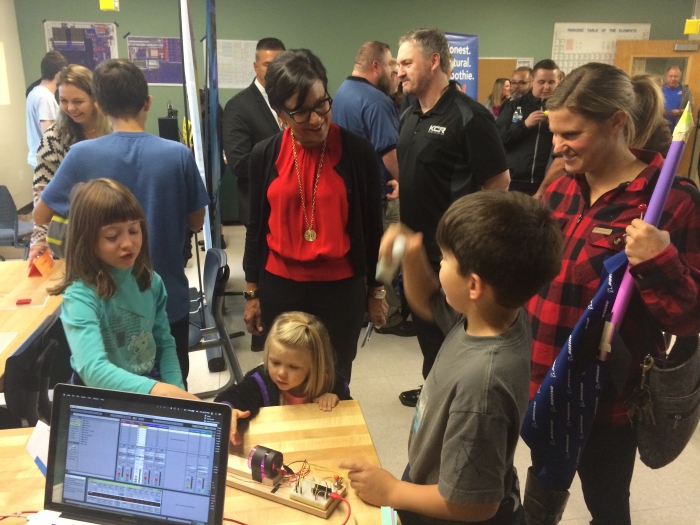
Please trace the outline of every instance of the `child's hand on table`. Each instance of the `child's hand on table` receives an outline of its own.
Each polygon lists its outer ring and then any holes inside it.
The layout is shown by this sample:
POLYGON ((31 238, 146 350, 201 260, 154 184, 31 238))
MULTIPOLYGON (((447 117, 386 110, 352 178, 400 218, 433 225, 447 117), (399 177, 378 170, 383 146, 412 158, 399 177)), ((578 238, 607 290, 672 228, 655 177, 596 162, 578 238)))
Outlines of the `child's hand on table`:
POLYGON ((318 404, 320 410, 325 411, 331 411, 339 403, 339 399, 337 395, 330 393, 326 393, 314 399, 314 402, 318 404))
POLYGON ((237 430, 237 420, 240 418, 246 418, 250 416, 250 411, 242 411, 232 408, 231 430, 230 435, 230 442, 234 445, 241 445, 243 442, 242 438, 237 430))

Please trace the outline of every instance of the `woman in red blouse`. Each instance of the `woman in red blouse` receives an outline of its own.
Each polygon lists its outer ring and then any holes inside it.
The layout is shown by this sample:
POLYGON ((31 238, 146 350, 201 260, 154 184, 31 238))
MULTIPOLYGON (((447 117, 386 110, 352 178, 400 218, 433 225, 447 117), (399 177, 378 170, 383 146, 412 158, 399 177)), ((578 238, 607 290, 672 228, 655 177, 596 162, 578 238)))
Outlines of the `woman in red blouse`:
POLYGON ((265 80, 270 105, 288 126, 283 132, 256 145, 251 154, 250 167, 250 219, 247 230, 243 265, 247 282, 245 320, 248 332, 264 335, 278 314, 292 310, 304 311, 319 317, 327 327, 334 348, 339 374, 349 382, 365 310, 376 327, 384 325, 387 308, 384 287, 374 279, 380 239, 383 231, 380 196, 380 178, 377 158, 370 142, 331 123, 332 98, 328 95, 326 70, 318 58, 307 49, 285 51, 277 56, 268 69, 265 80))

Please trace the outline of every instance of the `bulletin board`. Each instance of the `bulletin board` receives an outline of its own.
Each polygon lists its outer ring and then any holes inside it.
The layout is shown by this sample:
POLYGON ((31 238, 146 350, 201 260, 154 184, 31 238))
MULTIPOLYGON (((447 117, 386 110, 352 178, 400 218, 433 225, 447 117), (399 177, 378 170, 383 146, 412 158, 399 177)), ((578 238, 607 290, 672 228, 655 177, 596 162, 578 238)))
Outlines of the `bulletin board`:
POLYGON ((118 57, 116 37, 116 25, 112 23, 100 23, 53 21, 44 21, 44 28, 47 51, 55 50, 61 52, 69 63, 82 65, 93 71, 100 62, 118 57))
POLYGON ((165 86, 182 85, 183 81, 182 46, 179 38, 136 36, 127 36, 127 46, 129 59, 143 71, 149 85, 165 86))

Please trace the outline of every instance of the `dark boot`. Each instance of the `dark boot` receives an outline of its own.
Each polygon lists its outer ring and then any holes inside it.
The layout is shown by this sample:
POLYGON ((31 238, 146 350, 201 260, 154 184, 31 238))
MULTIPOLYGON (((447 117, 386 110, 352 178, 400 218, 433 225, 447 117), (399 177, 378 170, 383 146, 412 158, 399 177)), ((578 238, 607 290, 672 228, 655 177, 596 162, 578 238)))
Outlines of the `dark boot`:
POLYGON ((557 525, 562 518, 569 496, 569 491, 562 491, 546 490, 542 488, 539 481, 530 466, 527 473, 527 477, 524 494, 523 503, 526 525, 557 525))

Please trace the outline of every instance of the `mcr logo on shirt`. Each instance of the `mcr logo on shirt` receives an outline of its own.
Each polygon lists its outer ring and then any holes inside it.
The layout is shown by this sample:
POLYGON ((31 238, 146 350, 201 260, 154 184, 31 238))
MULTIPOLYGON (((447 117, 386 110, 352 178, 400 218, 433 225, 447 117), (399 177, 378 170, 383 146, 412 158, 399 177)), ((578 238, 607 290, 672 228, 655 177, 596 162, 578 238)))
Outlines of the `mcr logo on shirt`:
POLYGON ((444 135, 446 130, 446 127, 439 126, 435 125, 431 125, 428 130, 428 133, 440 135, 444 135))

